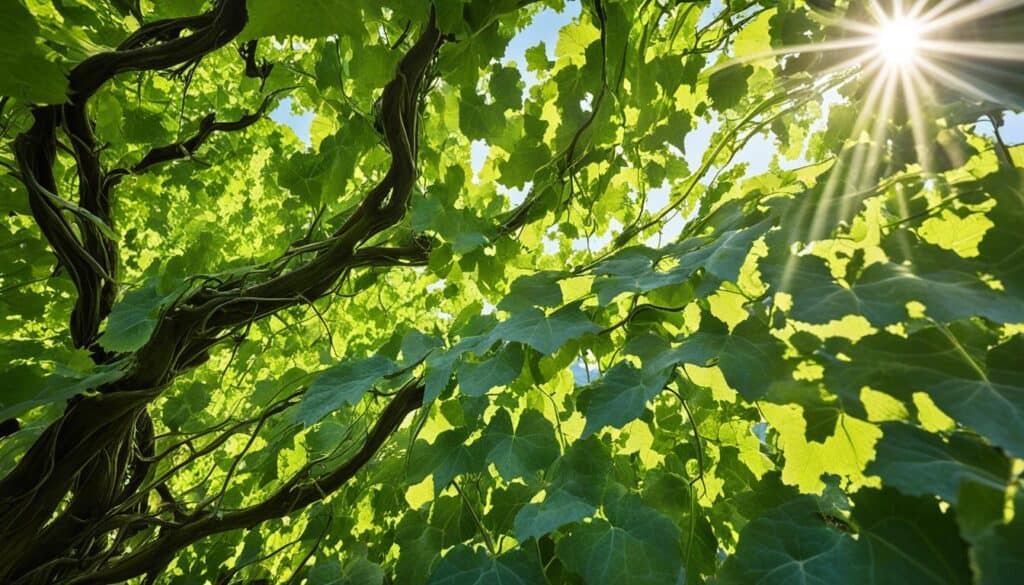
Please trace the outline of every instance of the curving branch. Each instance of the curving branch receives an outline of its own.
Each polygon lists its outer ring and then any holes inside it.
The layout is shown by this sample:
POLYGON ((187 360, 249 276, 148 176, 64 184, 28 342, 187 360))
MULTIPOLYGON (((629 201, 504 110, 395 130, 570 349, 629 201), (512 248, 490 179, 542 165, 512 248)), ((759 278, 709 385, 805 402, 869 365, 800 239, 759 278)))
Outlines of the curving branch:
POLYGON ((424 387, 420 380, 414 380, 403 388, 386 406, 360 449, 343 464, 331 472, 317 478, 294 478, 263 502, 237 511, 218 514, 207 513, 186 523, 163 530, 157 539, 117 560, 105 569, 70 580, 68 585, 101 585, 119 582, 149 572, 152 568, 166 566, 179 550, 207 536, 242 528, 251 528, 267 520, 284 516, 306 507, 338 489, 352 479, 376 454, 409 414, 422 406, 424 387))
MULTIPOLYGON (((312 478, 308 467, 264 501, 241 510, 213 514, 202 505, 185 511, 163 477, 147 480, 149 470, 166 452, 157 453, 147 406, 177 377, 209 360, 209 350, 223 341, 238 338, 255 321, 291 307, 305 305, 330 294, 353 269, 368 266, 413 266, 426 264, 432 243, 421 236, 399 245, 387 232, 404 219, 418 174, 419 117, 439 48, 447 40, 437 27, 433 7, 424 26, 399 63, 393 79, 384 86, 376 121, 392 157, 387 172, 325 240, 289 248, 279 258, 239 276, 198 282, 161 314, 147 344, 128 355, 111 355, 94 348, 97 361, 119 363, 123 375, 93 395, 74 399, 61 418, 47 429, 0 484, 0 540, 12 544, 0 553, 0 582, 29 583, 62 580, 74 583, 111 583, 145 574, 151 581, 179 550, 205 537, 284 516, 326 497, 352 479, 376 454, 409 413, 422 406, 423 388, 419 381, 410 382, 391 399, 359 451, 332 472, 312 478), (126 537, 154 527, 148 540, 124 549, 126 537), (161 503, 150 511, 147 502, 155 491, 161 503)), ((205 15, 148 23, 124 41, 117 51, 89 58, 72 71, 70 104, 35 109, 36 123, 19 141, 19 170, 29 183, 34 215, 80 292, 72 327, 75 343, 89 347, 112 304, 117 268, 116 248, 104 229, 110 226, 110 194, 121 178, 194 154, 214 133, 242 130, 262 118, 276 93, 267 96, 257 111, 232 122, 218 122, 213 113, 203 119, 196 134, 181 142, 152 148, 135 166, 103 173, 85 104, 98 88, 120 72, 166 69, 190 63, 231 41, 246 25, 244 0, 221 0, 205 15), (52 174, 59 128, 69 136, 79 174, 78 239, 66 217, 52 174)), ((563 153, 563 175, 577 162, 577 141, 593 120, 593 114, 563 153)), ((244 45, 243 59, 257 67, 254 45, 244 45)), ((228 428, 223 439, 238 431, 228 428)))
POLYGON ((219 132, 234 132, 243 130, 251 126, 263 118, 275 98, 282 93, 293 88, 284 88, 267 95, 259 107, 251 113, 246 113, 236 120, 228 122, 216 121, 216 113, 207 114, 200 122, 197 132, 187 139, 151 149, 141 160, 129 169, 121 168, 112 170, 107 174, 105 188, 110 191, 127 174, 142 174, 161 164, 192 157, 213 134, 219 132))
MULTIPOLYGON (((41 573, 46 581, 63 570, 61 558, 89 555, 96 540, 86 528, 132 494, 124 489, 138 487, 126 449, 133 444, 137 422, 148 404, 178 375, 207 361, 209 349, 229 336, 233 329, 291 306, 308 303, 329 293, 337 281, 354 267, 424 262, 426 248, 421 241, 399 248, 373 247, 360 250, 360 245, 403 219, 417 174, 418 114, 432 63, 442 42, 432 9, 425 29, 400 62, 394 79, 384 87, 380 120, 393 158, 386 174, 311 260, 284 273, 294 254, 242 278, 192 290, 162 315, 147 345, 122 359, 123 377, 99 389, 99 394, 76 400, 56 423, 50 426, 0 484, 0 540, 16 543, 0 553, 0 580, 40 579, 39 566, 57 573, 41 573), (70 492, 70 506, 61 507, 70 492)), ((168 67, 195 59, 215 47, 223 45, 244 26, 244 2, 225 0, 216 5, 213 18, 191 36, 90 58, 72 72, 72 106, 85 116, 84 100, 103 82, 121 71, 168 67)), ((54 188, 51 172, 53 162, 58 109, 44 108, 36 112, 41 121, 22 140, 22 172, 31 181, 40 176, 50 182, 33 193, 38 216, 57 224, 47 234, 55 248, 66 242, 61 261, 108 277, 98 262, 73 257, 87 252, 57 218, 63 219, 58 211, 42 207, 54 188)), ((369 457, 315 483, 315 490, 302 489, 297 496, 279 495, 242 517, 232 516, 234 523, 285 514, 303 501, 347 480, 369 457)), ((228 525, 207 520, 186 532, 161 532, 160 555, 173 555, 179 547, 167 533, 189 541, 228 525)), ((143 43, 165 38, 174 27, 167 25, 151 29, 143 43)), ((156 150, 141 169, 168 156, 169 150, 156 150)), ((94 161, 83 151, 78 163, 91 169, 94 161)), ((88 203, 103 212, 105 200, 98 198, 88 203)), ((375 452, 387 434, 374 433, 375 452)), ((79 291, 83 298, 96 289, 85 284, 79 291)), ((142 567, 132 574, 148 572, 153 567, 142 567)), ((202 136, 187 147, 197 146, 206 138, 202 136)), ((215 120, 202 127, 211 133, 215 120)), ((120 357, 103 355, 108 362, 120 357)))
POLYGON ((146 71, 167 69, 193 61, 227 44, 241 32, 247 21, 246 0, 219 0, 210 12, 200 16, 156 22, 144 27, 124 42, 118 50, 94 55, 73 68, 69 75, 70 94, 72 101, 83 102, 117 74, 133 71, 146 71), (193 34, 183 37, 177 36, 187 29, 194 30, 193 34), (150 45, 145 44, 154 41, 163 41, 150 45))
MULTIPOLYGON (((70 71, 70 98, 67 104, 32 108, 33 125, 15 140, 14 149, 20 176, 26 187, 33 216, 78 292, 71 318, 71 338, 76 347, 91 347, 116 297, 117 247, 111 230, 110 199, 87 106, 89 97, 113 76, 125 71, 163 68, 194 60, 230 41, 245 26, 245 0, 221 0, 208 15, 164 22, 156 27, 142 27, 143 35, 129 43, 133 47, 92 56, 70 71), (78 176, 78 205, 60 197, 53 172, 60 129, 68 137, 78 176), (169 29, 181 31, 198 26, 194 34, 143 47, 133 44, 169 39, 169 29), (64 215, 65 210, 73 213, 76 226, 64 215), (158 29, 168 34, 151 34, 158 29)), ((74 401, 61 418, 42 435, 10 474, 0 482, 0 535, 10 544, 0 556, 0 581, 47 563, 73 547, 84 555, 93 545, 79 541, 84 527, 137 486, 136 476, 145 470, 134 464, 135 422, 140 415, 139 405, 157 396, 153 389, 137 386, 131 391, 74 401), (56 519, 54 513, 70 492, 71 497, 56 519), (106 420, 110 427, 96 426, 106 420)), ((109 363, 113 358, 94 347, 94 360, 109 363)))
POLYGON ((273 64, 264 59, 258 62, 256 58, 256 54, 258 43, 258 39, 253 39, 239 46, 238 51, 245 64, 244 76, 254 79, 260 79, 260 89, 262 90, 273 69, 273 64))
MULTIPOLYGON (((200 16, 161 21, 145 26, 122 44, 124 48, 90 57, 72 69, 69 75, 70 98, 67 104, 33 108, 32 127, 15 140, 15 151, 19 173, 26 186, 33 215, 62 265, 67 270, 79 294, 71 318, 72 340, 77 347, 90 347, 95 340, 101 323, 111 309, 116 297, 117 248, 111 232, 110 194, 99 158, 100 147, 93 133, 87 105, 89 97, 117 74, 128 71, 162 69, 193 61, 227 43, 243 29, 247 18, 244 0, 220 0, 210 12, 200 16), (60 197, 52 169, 56 156, 58 127, 68 136, 78 175, 78 205, 74 206, 60 197), (79 237, 62 213, 65 208, 76 212, 79 237), (194 35, 178 37, 185 29, 195 29, 194 35), (148 46, 141 46, 156 41, 164 41, 148 46)), ((101 362, 108 358, 97 349, 96 356, 101 362)))

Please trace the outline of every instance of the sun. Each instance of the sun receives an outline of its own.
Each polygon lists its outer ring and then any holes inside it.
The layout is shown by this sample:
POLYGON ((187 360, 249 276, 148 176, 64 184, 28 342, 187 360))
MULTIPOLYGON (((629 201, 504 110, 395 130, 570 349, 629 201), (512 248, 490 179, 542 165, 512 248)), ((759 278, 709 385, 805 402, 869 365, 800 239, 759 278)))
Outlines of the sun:
POLYGON ((914 64, 917 59, 922 43, 922 23, 908 17, 898 17, 881 22, 873 38, 880 55, 888 64, 899 67, 906 67, 914 64))

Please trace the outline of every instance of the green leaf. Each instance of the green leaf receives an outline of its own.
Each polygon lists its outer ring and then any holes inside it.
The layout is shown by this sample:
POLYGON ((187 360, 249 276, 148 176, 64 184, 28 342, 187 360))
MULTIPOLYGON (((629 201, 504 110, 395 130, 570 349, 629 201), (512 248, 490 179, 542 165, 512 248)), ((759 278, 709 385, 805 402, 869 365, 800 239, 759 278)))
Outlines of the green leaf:
POLYGON ((210 386, 201 382, 193 382, 182 390, 169 396, 163 408, 163 421, 172 431, 178 431, 184 426, 192 430, 189 422, 202 413, 209 404, 212 392, 210 386))
POLYGON ((508 385, 517 379, 522 369, 524 361, 524 354, 522 346, 517 343, 508 343, 499 348, 494 356, 479 363, 462 362, 458 368, 457 375, 461 393, 467 396, 482 396, 495 387, 508 385))
POLYGON ((344 193, 348 179, 354 174, 355 165, 360 152, 357 145, 372 136, 372 131, 362 119, 352 117, 347 119, 343 130, 326 137, 320 144, 317 152, 298 152, 291 155, 278 169, 277 178, 279 184, 290 191, 311 207, 315 207, 344 193))
POLYGON ((715 109, 723 112, 738 106, 747 93, 748 87, 748 80, 753 73, 754 69, 752 65, 733 65, 715 72, 709 78, 707 92, 715 109))
POLYGON ((484 140, 491 136, 490 130, 502 124, 504 120, 502 111, 496 104, 487 104, 475 91, 469 92, 463 91, 459 103, 459 127, 464 135, 471 140, 484 140))
POLYGON ((429 585, 532 585, 544 582, 544 576, 535 558, 523 550, 515 550, 493 558, 480 548, 475 550, 465 545, 459 545, 449 551, 440 562, 428 581, 429 585))
POLYGON ((764 399, 779 404, 796 404, 801 407, 806 424, 805 432, 807 440, 823 443, 833 435, 842 413, 839 402, 836 398, 821 388, 819 384, 794 380, 773 383, 764 399))
POLYGON ((0 393, 0 421, 18 416, 31 409, 42 405, 62 402, 75 396, 117 381, 124 376, 125 372, 115 365, 99 366, 88 372, 81 373, 62 368, 46 377, 35 367, 30 365, 16 365, 2 373, 6 390, 0 393))
POLYGON ((339 585, 342 581, 342 567, 339 559, 327 558, 318 561, 314 566, 310 568, 307 577, 307 582, 311 585, 339 585))
POLYGON ((435 336, 425 335, 417 330, 413 329, 404 335, 401 342, 401 350, 403 366, 407 367, 420 362, 428 356, 443 347, 443 341, 435 336))
POLYGON ((682 569, 679 547, 680 530, 668 518, 648 507, 634 494, 625 494, 606 503, 604 509, 607 520, 596 519, 589 523, 578 525, 557 543, 557 554, 567 568, 583 576, 587 585, 595 585, 629 583, 639 585, 661 585, 680 581, 682 569))
POLYGON ((543 354, 553 354, 567 342, 598 331, 600 329, 579 309, 579 303, 575 303, 560 309, 549 315, 538 309, 532 309, 519 312, 496 326, 491 335, 491 339, 502 339, 507 341, 523 343, 529 345, 543 354))
POLYGON ((353 559, 344 565, 342 573, 341 585, 383 585, 385 576, 385 572, 381 566, 369 560, 365 557, 360 556, 353 559))
POLYGON ((425 511, 409 510, 400 520, 395 531, 395 542, 400 546, 400 553, 396 562, 394 572, 397 582, 424 585, 431 573, 433 567, 437 565, 442 548, 440 531, 428 525, 425 511))
POLYGON ((867 473, 880 476, 885 484, 913 496, 934 494, 953 504, 957 504, 957 494, 962 483, 968 481, 992 488, 1000 492, 1004 491, 1010 483, 1011 473, 1011 462, 999 451, 963 434, 955 434, 946 441, 936 435, 904 423, 893 422, 882 424, 883 437, 876 445, 876 458, 866 469, 867 473))
POLYGON ((156 326, 160 312, 177 294, 165 295, 158 290, 159 278, 150 278, 140 287, 126 294, 113 308, 108 318, 106 328, 99 339, 100 345, 113 352, 130 352, 141 348, 148 342, 156 326))
POLYGON ((736 550, 725 562, 717 574, 716 582, 720 585, 776 584, 801 583, 827 585, 859 584, 872 583, 868 569, 870 562, 869 551, 841 530, 831 526, 821 514, 814 497, 801 496, 771 510, 764 515, 748 523, 741 532, 736 550))
POLYGON ((509 293, 498 304, 496 308, 513 313, 535 307, 558 307, 563 301, 562 292, 557 280, 563 277, 566 273, 551 271, 542 271, 521 277, 512 282, 509 293))
POLYGON ((1018 491, 1014 501, 1014 518, 1008 523, 999 523, 972 540, 971 560, 978 573, 974 583, 981 585, 999 585, 1016 582, 1024 570, 1024 496, 1018 491))
POLYGON ((32 14, 17 0, 10 0, 0 5, 0 38, 4 39, 0 49, 0 67, 5 73, 0 79, 0 95, 13 97, 30 103, 57 104, 65 102, 67 98, 68 83, 65 68, 52 61, 52 53, 39 43, 41 32, 32 14))
POLYGON ((398 366, 392 361, 380 355, 375 355, 362 360, 345 361, 328 368, 313 380, 295 411, 294 420, 310 426, 346 404, 351 405, 357 404, 366 392, 382 378, 398 371, 398 366))
POLYGON ((486 460, 496 466, 502 478, 508 481, 530 475, 539 470, 547 468, 558 456, 560 451, 552 424, 540 412, 528 409, 521 414, 514 431, 511 418, 507 410, 501 409, 495 413, 485 430, 480 440, 486 453, 486 460))
POLYGON ((461 474, 477 470, 483 467, 483 457, 479 443, 467 447, 468 430, 464 429, 450 429, 439 434, 432 445, 418 439, 413 446, 410 458, 409 483, 418 483, 428 475, 432 475, 435 494, 439 493, 449 485, 451 481, 461 474))
POLYGON ((542 42, 526 49, 525 53, 526 65, 528 71, 535 72, 542 72, 548 70, 551 64, 547 57, 546 45, 542 42))
POLYGON ((596 511, 594 507, 568 492, 560 490, 554 490, 549 492, 543 501, 527 504, 521 508, 515 518, 515 537, 520 542, 524 542, 532 538, 537 539, 566 525, 590 516, 596 511))
POLYGON ((463 496, 454 496, 442 495, 435 499, 431 506, 430 525, 438 530, 442 536, 441 543, 444 548, 457 545, 472 538, 478 529, 477 522, 470 504, 463 496))
POLYGON ((792 318, 810 323, 825 323, 850 315, 864 315, 872 325, 883 327, 908 319, 907 303, 916 301, 925 305, 925 314, 944 323, 978 315, 1002 323, 1024 322, 1024 300, 994 290, 975 275, 956 268, 959 263, 954 255, 931 251, 937 257, 929 263, 934 266, 931 270, 923 260, 930 248, 920 243, 914 247, 915 266, 907 266, 890 263, 876 263, 866 268, 851 286, 845 287, 836 282, 822 259, 811 256, 802 257, 796 264, 788 284, 793 296, 792 318))
POLYGON ((642 415, 648 402, 663 390, 670 374, 666 371, 649 373, 641 371, 627 362, 620 362, 608 370, 603 377, 580 395, 577 405, 587 420, 583 435, 588 436, 606 426, 620 428, 642 415))
MULTIPOLYGON (((703 575, 713 575, 718 566, 718 557, 719 543, 714 534, 709 516, 702 507, 696 504, 694 484, 677 475, 661 471, 650 471, 644 481, 643 499, 647 503, 673 520, 681 527, 681 543, 684 553, 683 561, 688 581, 700 582, 703 575)), ((723 461, 719 461, 716 467, 716 475, 721 476, 725 475, 723 461)))
POLYGON ((596 278, 591 290, 598 295, 600 305, 607 305, 619 295, 628 292, 645 292, 666 286, 675 285, 689 278, 689 274, 680 274, 676 272, 663 273, 655 270, 654 266, 660 255, 656 251, 646 248, 637 247, 627 249, 604 261, 597 266, 595 273, 599 275, 608 275, 608 278, 596 278))
POLYGON ((449 384, 458 356, 450 352, 427 357, 424 379, 425 392, 424 393, 424 403, 429 404, 436 400, 449 384))
POLYGON ((606 490, 612 483, 611 475, 613 468, 607 447, 597 437, 591 436, 574 442, 555 463, 549 477, 551 481, 550 491, 565 491, 594 506, 598 506, 602 501, 606 490))
MULTIPOLYGON (((518 482, 513 482, 503 486, 496 487, 492 490, 487 511, 481 520, 491 534, 512 534, 514 522, 518 512, 537 494, 538 489, 532 485, 529 486, 518 482)), ((478 528, 474 526, 474 534, 478 528)))
POLYGON ((755 400, 764 396, 773 382, 788 379, 789 366, 783 358, 784 345, 772 335, 768 327, 757 318, 752 317, 738 324, 730 333, 724 324, 708 314, 703 314, 699 331, 686 337, 681 346, 672 351, 673 358, 680 362, 704 366, 715 364, 721 369, 726 381, 748 400, 755 400))
POLYGON ((995 207, 986 214, 993 226, 985 235, 978 247, 979 254, 978 261, 984 268, 984 272, 995 276, 1010 295, 1019 300, 1024 294, 1024 234, 1018 227, 1024 222, 1024 203, 1021 198, 1024 193, 1024 173, 1019 169, 1008 169, 1004 168, 985 177, 976 184, 965 185, 963 190, 967 191, 976 187, 982 189, 989 199, 995 202, 995 207))
POLYGON ((891 490, 863 489, 853 496, 854 507, 851 526, 841 519, 822 512, 814 497, 800 496, 772 509, 743 528, 735 554, 729 557, 718 574, 719 583, 807 583, 893 585, 908 583, 969 583, 970 579, 965 548, 951 516, 941 512, 934 499, 903 496, 891 490))
POLYGON ((853 520, 859 533, 859 544, 869 549, 869 557, 873 575, 863 583, 900 585, 908 583, 961 584, 966 585, 972 582, 969 568, 965 543, 961 540, 951 514, 941 512, 933 498, 913 498, 901 495, 892 490, 864 489, 850 497, 854 505, 853 520))
POLYGON ((522 108, 522 80, 518 69, 510 67, 501 67, 493 70, 490 80, 490 92, 498 108, 518 110, 522 108))
POLYGON ((994 443, 1018 457, 1024 454, 1024 365, 1018 357, 1024 354, 1024 335, 1018 335, 987 351, 984 346, 988 341, 972 324, 954 330, 927 327, 904 338, 885 332, 866 337, 844 352, 851 361, 832 361, 825 370, 825 383, 844 400, 844 409, 857 413, 862 409, 859 398, 861 388, 867 386, 884 391, 908 403, 912 403, 912 391, 925 391, 944 413, 980 433, 994 443))
POLYGON ((250 0, 247 6, 248 12, 248 23, 241 36, 246 39, 270 36, 284 37, 288 35, 296 35, 310 38, 327 36, 334 34, 357 35, 363 31, 363 25, 358 4, 353 5, 340 0, 300 0, 294 4, 284 5, 272 0, 250 0))
POLYGON ((596 279, 592 291, 598 294, 601 305, 609 304, 618 295, 626 292, 643 293, 663 287, 680 284, 686 281, 700 269, 721 281, 736 282, 742 265, 749 253, 753 243, 765 233, 771 225, 768 219, 745 228, 727 231, 715 236, 688 239, 678 244, 673 244, 657 250, 641 247, 629 248, 602 262, 595 269, 596 274, 609 277, 596 279), (675 265, 663 272, 655 270, 655 264, 665 260, 674 261, 675 265))

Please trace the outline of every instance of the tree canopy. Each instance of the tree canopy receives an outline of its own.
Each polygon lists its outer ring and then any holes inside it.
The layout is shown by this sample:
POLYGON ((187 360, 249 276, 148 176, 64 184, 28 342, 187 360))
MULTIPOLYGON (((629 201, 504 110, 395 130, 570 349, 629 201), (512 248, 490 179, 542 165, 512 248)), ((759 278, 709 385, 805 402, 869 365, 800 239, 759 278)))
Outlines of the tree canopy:
POLYGON ((5 583, 330 584, 996 584, 1017 582, 1024 563, 1024 150, 1003 139, 1006 119, 1024 108, 1020 2, 763 0, 92 0, 7 0, 0 4, 0 355, 0 581, 5 583))

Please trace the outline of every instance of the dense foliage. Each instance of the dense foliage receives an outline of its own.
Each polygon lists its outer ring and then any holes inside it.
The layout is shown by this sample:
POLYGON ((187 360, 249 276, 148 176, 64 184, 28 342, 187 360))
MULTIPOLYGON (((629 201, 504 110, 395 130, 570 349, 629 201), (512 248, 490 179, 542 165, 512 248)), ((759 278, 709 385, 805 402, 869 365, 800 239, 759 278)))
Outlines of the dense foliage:
MULTIPOLYGON (((0 581, 7 583, 285 583, 334 584, 1010 583, 1024 571, 1024 204, 1024 148, 1005 144, 998 131, 1005 112, 1023 106, 1011 60, 949 62, 945 73, 898 84, 893 68, 861 55, 839 18, 867 22, 874 2, 599 0, 300 0, 6 0, 0 4, 0 165, 0 421, 0 581), (508 44, 555 11, 568 16, 552 42, 512 52, 508 44), (309 145, 268 115, 283 108, 312 114, 309 145), (772 163, 756 173, 742 153, 759 144, 772 163), (837 43, 835 52, 798 47, 837 43)), ((996 41, 1000 30, 1020 31, 1020 7, 949 33, 996 41)))

